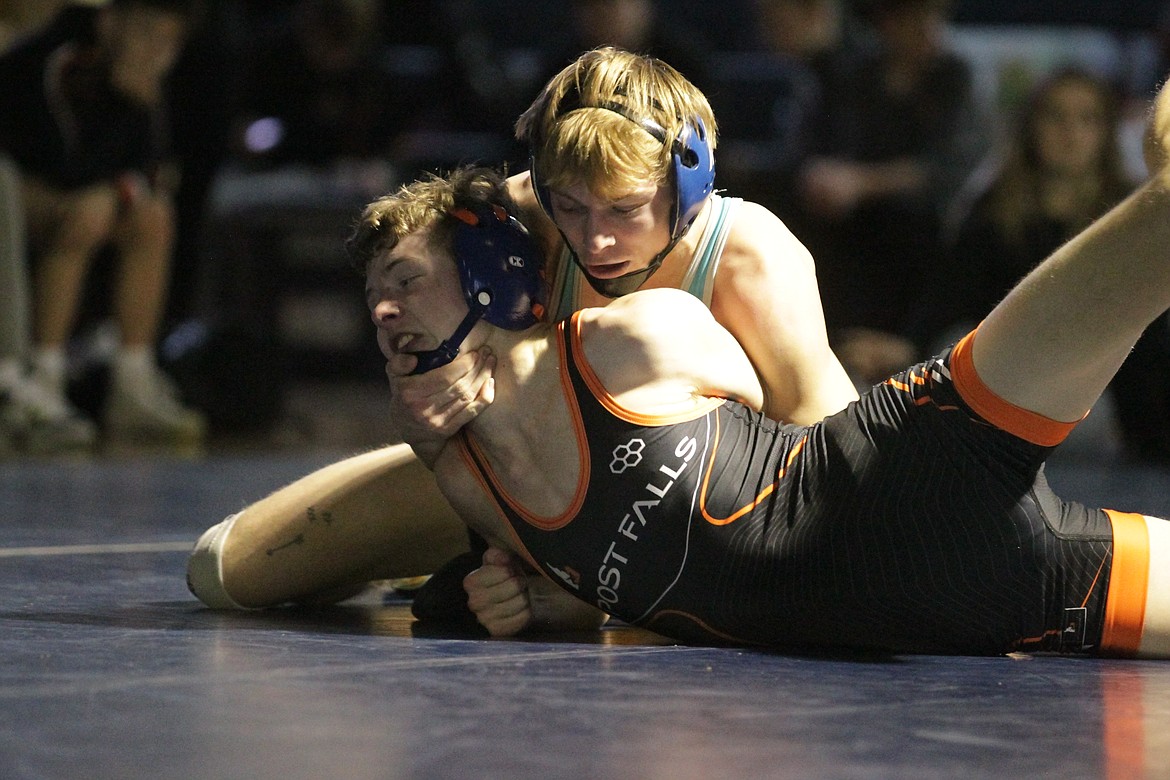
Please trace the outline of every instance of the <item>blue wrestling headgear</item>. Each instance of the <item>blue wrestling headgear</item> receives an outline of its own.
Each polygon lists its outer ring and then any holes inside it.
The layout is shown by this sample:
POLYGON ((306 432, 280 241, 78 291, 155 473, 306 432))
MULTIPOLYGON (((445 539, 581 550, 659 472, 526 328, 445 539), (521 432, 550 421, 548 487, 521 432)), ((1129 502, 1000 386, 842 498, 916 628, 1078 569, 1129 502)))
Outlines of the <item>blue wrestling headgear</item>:
MULTIPOLYGON (((570 248, 570 254, 594 289, 608 297, 619 297, 634 291, 658 269, 664 259, 686 232, 697 217, 704 203, 714 190, 714 159, 707 129, 701 118, 696 117, 684 123, 675 139, 669 139, 665 128, 652 119, 636 116, 623 104, 607 101, 591 107, 580 105, 577 92, 569 92, 562 100, 556 111, 557 117, 582 108, 598 108, 614 112, 639 125, 662 144, 670 144, 673 163, 672 169, 675 194, 670 223, 670 241, 646 268, 631 272, 615 279, 599 279, 592 276, 570 248)), ((539 205, 555 222, 548 188, 540 180, 536 164, 536 151, 534 147, 530 154, 530 168, 533 188, 539 205)))
POLYGON ((458 220, 453 237, 453 251, 469 311, 455 332, 436 349, 414 353, 419 361, 411 374, 420 374, 451 362, 458 354, 463 341, 479 319, 506 330, 523 330, 537 323, 543 315, 547 290, 543 278, 543 257, 535 242, 524 227, 502 207, 493 205, 474 209, 459 207, 449 213, 458 220))

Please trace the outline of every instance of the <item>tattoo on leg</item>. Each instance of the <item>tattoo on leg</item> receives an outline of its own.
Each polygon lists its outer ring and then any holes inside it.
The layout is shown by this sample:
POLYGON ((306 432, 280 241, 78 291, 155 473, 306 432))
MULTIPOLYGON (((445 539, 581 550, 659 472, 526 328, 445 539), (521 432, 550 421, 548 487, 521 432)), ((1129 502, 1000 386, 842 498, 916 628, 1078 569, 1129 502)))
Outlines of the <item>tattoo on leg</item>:
POLYGON ((309 506, 306 513, 310 524, 321 522, 328 526, 333 522, 333 517, 331 512, 327 510, 319 511, 315 506, 309 506))
POLYGON ((271 557, 276 553, 294 546, 304 544, 305 538, 303 533, 298 535, 288 542, 282 545, 266 550, 266 556, 271 557))
MULTIPOLYGON (((331 525, 334 519, 332 513, 327 510, 321 511, 313 506, 309 506, 306 511, 306 515, 309 525, 321 523, 327 526, 331 525)), ((297 545, 303 545, 305 542, 305 534, 302 532, 288 542, 278 546, 266 550, 266 554, 269 558, 276 553, 297 545)))

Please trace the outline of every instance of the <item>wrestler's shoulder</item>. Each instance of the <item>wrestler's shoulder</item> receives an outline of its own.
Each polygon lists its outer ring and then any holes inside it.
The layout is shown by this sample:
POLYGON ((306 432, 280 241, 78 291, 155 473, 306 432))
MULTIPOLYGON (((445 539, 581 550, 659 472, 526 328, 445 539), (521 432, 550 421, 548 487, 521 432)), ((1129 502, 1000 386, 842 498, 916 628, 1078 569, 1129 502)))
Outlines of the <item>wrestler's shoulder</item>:
POLYGON ((811 268, 812 258, 807 249, 776 214, 764 206, 754 202, 745 200, 740 203, 729 231, 720 267, 721 273, 725 270, 755 270, 757 266, 766 267, 778 264, 789 269, 793 266, 811 268))
POLYGON ((583 309, 579 316, 583 322, 596 322, 605 325, 611 325, 637 318, 660 318, 663 313, 678 313, 681 309, 684 314, 707 311, 707 307, 695 296, 685 291, 670 287, 641 289, 613 300, 605 306, 583 309))
POLYGON ((699 299, 684 291, 672 288, 655 288, 640 290, 617 299, 603 307, 584 309, 579 314, 580 326, 586 339, 603 340, 608 343, 654 341, 661 338, 677 338, 681 331, 711 317, 709 310, 699 299))

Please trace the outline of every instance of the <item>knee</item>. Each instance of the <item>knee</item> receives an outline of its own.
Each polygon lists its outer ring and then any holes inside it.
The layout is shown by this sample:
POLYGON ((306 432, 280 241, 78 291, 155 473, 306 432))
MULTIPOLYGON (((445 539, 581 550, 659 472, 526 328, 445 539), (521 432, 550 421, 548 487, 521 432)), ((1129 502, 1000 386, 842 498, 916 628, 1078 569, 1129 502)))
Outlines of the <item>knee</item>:
POLYGON ((90 253, 113 238, 117 215, 117 200, 112 188, 101 187, 88 190, 78 194, 66 196, 61 207, 62 219, 49 230, 56 230, 55 235, 47 236, 49 246, 60 250, 84 253, 90 253))

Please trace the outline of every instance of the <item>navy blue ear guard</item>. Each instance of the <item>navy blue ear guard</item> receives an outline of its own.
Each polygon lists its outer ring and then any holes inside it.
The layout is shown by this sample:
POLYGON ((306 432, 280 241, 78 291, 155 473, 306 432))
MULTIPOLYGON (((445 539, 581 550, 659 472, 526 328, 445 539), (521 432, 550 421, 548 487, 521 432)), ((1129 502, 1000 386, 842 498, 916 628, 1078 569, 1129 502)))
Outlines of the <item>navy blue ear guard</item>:
POLYGON ((676 191, 675 205, 671 228, 672 240, 677 240, 695 220, 704 203, 714 190, 714 160, 707 131, 702 120, 696 117, 692 123, 686 123, 672 144, 673 168, 676 191))
POLYGON ((451 362, 459 353, 460 345, 480 318, 493 325, 508 330, 523 330, 537 323, 543 315, 547 292, 543 277, 543 257, 534 240, 522 225, 499 206, 473 208, 459 207, 449 212, 457 221, 453 237, 453 250, 469 312, 454 333, 434 350, 415 352, 418 362, 411 374, 420 374, 451 362))
MULTIPOLYGON (((655 257, 648 268, 632 272, 617 279, 603 280, 593 278, 578 261, 578 266, 597 291, 611 297, 627 294, 635 289, 658 268, 662 261, 697 217, 704 203, 714 190, 714 158, 707 129, 702 119, 697 116, 685 123, 676 137, 669 140, 665 129, 654 120, 633 115, 623 104, 607 101, 595 107, 614 112, 639 125, 662 143, 671 145, 673 179, 675 195, 670 224, 670 241, 665 250, 655 257)), ((548 187, 541 182, 536 163, 535 145, 530 154, 530 175, 537 202, 555 223, 548 187)), ((567 95, 568 106, 558 107, 558 116, 580 107, 567 95)))

